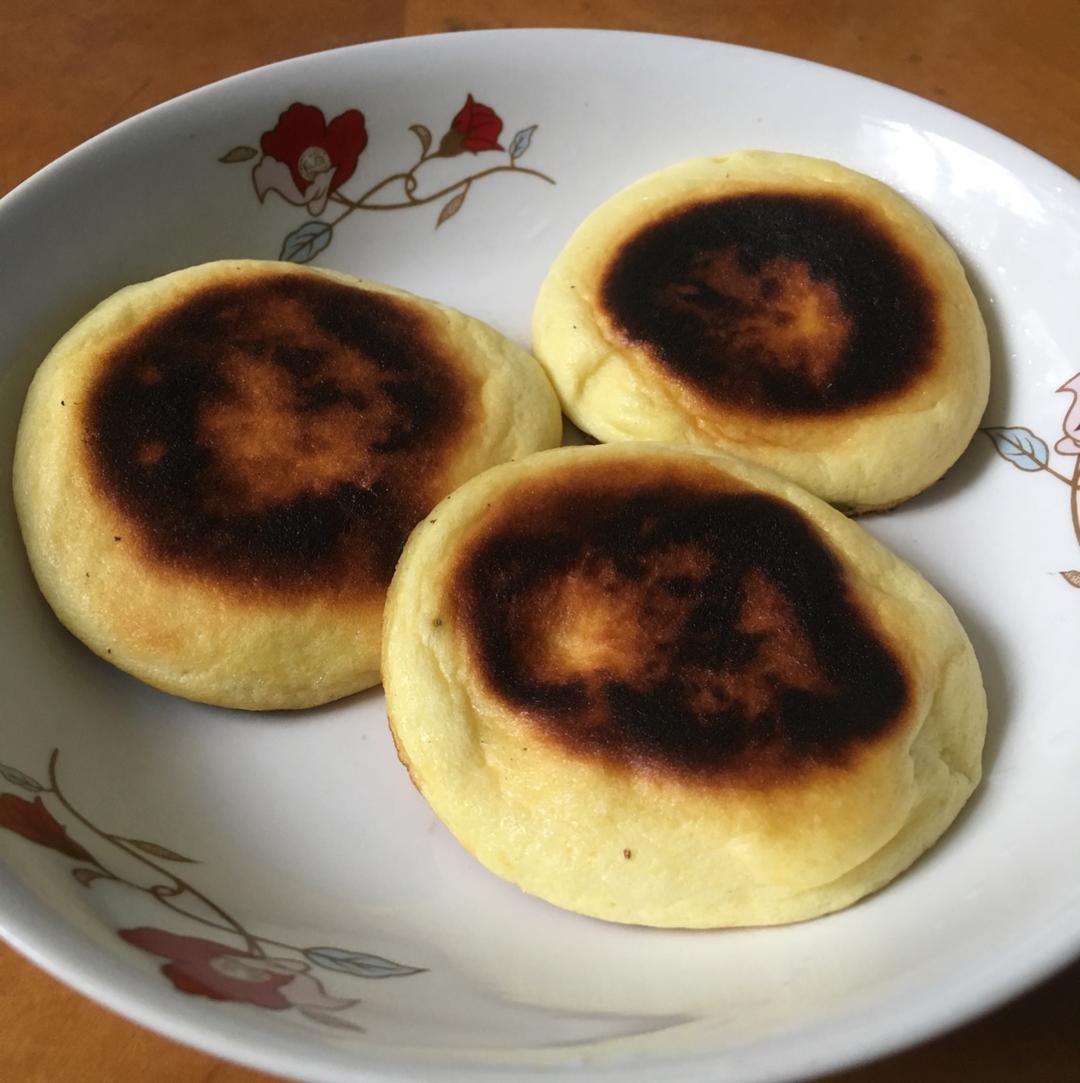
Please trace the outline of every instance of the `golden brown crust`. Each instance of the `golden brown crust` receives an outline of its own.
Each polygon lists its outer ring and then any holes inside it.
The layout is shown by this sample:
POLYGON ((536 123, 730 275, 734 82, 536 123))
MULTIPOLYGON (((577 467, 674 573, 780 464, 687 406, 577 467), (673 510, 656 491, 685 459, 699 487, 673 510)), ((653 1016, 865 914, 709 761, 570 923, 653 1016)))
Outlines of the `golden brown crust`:
POLYGON ((643 350, 661 370, 710 405, 766 417, 832 415, 902 395, 927 379, 934 364, 941 364, 934 285, 903 240, 874 210, 854 198, 777 186, 765 192, 727 195, 670 208, 624 239, 609 256, 597 299, 600 320, 611 338, 643 350))
POLYGON ((378 682, 382 599, 407 532, 435 501, 484 467, 558 443, 562 420, 549 385, 533 359, 488 327, 458 312, 375 283, 279 263, 230 261, 193 268, 121 291, 79 322, 42 364, 29 391, 18 436, 14 478, 17 510, 34 574, 60 619, 100 655, 158 688, 207 702, 246 708, 299 707, 325 702, 378 682))
POLYGON ((669 446, 627 443, 551 450, 479 475, 440 504, 411 536, 390 587, 384 626, 384 683, 394 741, 414 783, 464 846, 494 872, 559 905, 610 920, 666 926, 708 927, 796 921, 845 906, 897 876, 945 830, 978 781, 986 710, 975 654, 950 608, 918 575, 841 514, 771 472, 719 453, 669 446))
POLYGON ((968 445, 988 396, 989 357, 984 324, 962 268, 949 246, 925 216, 886 185, 832 163, 793 155, 746 151, 681 163, 641 180, 607 201, 583 222, 553 265, 541 289, 534 315, 534 347, 574 424, 604 441, 661 440, 729 451, 771 467, 847 511, 894 506, 937 480, 968 445))
POLYGON ((228 280, 187 293, 102 354, 82 412, 87 462, 98 496, 113 503, 128 522, 129 544, 140 543, 146 564, 160 563, 241 594, 323 593, 339 598, 382 597, 405 539, 416 522, 446 490, 446 465, 475 427, 480 374, 470 370, 432 329, 415 303, 320 276, 268 275, 228 280))
POLYGON ((889 739, 909 716, 912 695, 902 661, 871 614, 854 599, 842 566, 804 517, 785 502, 690 463, 644 461, 632 464, 584 460, 574 474, 539 479, 508 494, 487 512, 483 524, 463 546, 451 576, 452 620, 458 635, 467 639, 474 674, 492 696, 526 719, 538 739, 553 741, 575 756, 726 786, 740 778, 762 784, 797 778, 806 765, 850 762, 858 750, 889 739))

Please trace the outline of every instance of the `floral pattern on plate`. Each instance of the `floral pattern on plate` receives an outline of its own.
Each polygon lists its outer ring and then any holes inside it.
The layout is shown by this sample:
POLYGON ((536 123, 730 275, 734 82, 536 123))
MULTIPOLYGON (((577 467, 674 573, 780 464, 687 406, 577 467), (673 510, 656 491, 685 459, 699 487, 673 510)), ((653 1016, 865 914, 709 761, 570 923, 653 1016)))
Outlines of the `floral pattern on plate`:
POLYGON ((445 200, 435 222, 436 229, 459 212, 476 183, 495 174, 505 173, 528 176, 555 184, 549 175, 517 164, 530 146, 538 125, 532 124, 517 131, 506 147, 500 141, 504 122, 492 107, 476 101, 470 92, 436 145, 429 127, 416 122, 409 127, 419 142, 419 157, 405 170, 394 171, 353 199, 340 190, 354 174, 359 158, 369 144, 365 116, 359 109, 349 109, 327 122, 320 108, 295 101, 280 116, 275 127, 261 136, 258 148, 239 144, 218 160, 225 164, 245 163, 259 157, 250 174, 260 203, 272 192, 293 205, 304 207, 311 219, 287 234, 278 259, 306 264, 330 245, 337 227, 358 210, 387 211, 413 208, 445 200), (501 153, 505 158, 428 191, 423 184, 423 167, 434 160, 455 158, 464 154, 501 153), (331 221, 320 218, 330 206, 341 211, 331 221))
MULTIPOLYGON (((1071 394, 1074 398, 1062 422, 1063 436, 1057 440, 1054 449, 1060 455, 1073 457, 1075 461, 1071 476, 1056 469, 1051 463, 1049 445, 1031 430, 1023 426, 1001 427, 986 427, 981 429, 992 441, 999 454, 1017 468, 1030 473, 1045 472, 1069 487, 1072 525, 1078 544, 1080 544, 1080 372, 1068 379, 1057 391, 1071 394)), ((1058 573, 1071 586, 1080 590, 1080 569, 1068 569, 1058 573)))
POLYGON ((359 999, 331 995, 311 970, 315 968, 367 979, 406 976, 425 972, 423 968, 400 964, 377 955, 334 947, 300 947, 257 935, 187 881, 161 863, 196 863, 157 843, 106 832, 75 808, 61 789, 57 774, 59 751, 51 753, 47 785, 13 767, 0 763, 0 775, 9 785, 32 795, 29 799, 12 792, 0 793, 0 827, 73 860, 72 876, 86 889, 99 881, 116 883, 144 894, 187 921, 211 929, 240 944, 179 934, 151 926, 117 930, 121 939, 147 953, 166 960, 160 970, 178 991, 195 996, 246 1004, 273 1011, 294 1009, 322 1025, 363 1032, 364 1028, 343 1013, 360 1003, 359 999), (123 854, 154 874, 149 884, 141 884, 119 872, 113 859, 123 854), (71 837, 67 828, 76 826, 106 847, 95 854, 71 837))

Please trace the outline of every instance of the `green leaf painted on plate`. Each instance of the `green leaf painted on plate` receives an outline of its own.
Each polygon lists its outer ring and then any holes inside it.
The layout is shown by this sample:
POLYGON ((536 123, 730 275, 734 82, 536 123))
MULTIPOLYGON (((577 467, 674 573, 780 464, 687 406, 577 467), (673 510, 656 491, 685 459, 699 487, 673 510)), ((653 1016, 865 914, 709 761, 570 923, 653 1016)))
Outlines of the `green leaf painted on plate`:
POLYGON ((405 976, 424 972, 423 968, 402 965, 376 955, 331 947, 317 947, 307 949, 303 953, 307 959, 325 968, 365 978, 381 978, 405 976))
POLYGON ((32 793, 45 792, 45 787, 23 772, 7 765, 0 764, 0 775, 8 782, 13 785, 32 793))
POLYGON ((331 224, 319 221, 312 221, 304 224, 286 237, 279 256, 279 260, 301 263, 307 263, 330 244, 333 232, 331 224))
POLYGON ((988 427, 983 430, 992 441, 996 450, 1000 455, 1019 469, 1029 472, 1035 472, 1045 468, 1049 459, 1049 450, 1045 442, 1027 427, 988 427))
POLYGON ((517 132, 513 138, 509 148, 509 154, 512 161, 516 160, 522 156, 529 148, 533 134, 537 129, 538 125, 534 124, 517 132))

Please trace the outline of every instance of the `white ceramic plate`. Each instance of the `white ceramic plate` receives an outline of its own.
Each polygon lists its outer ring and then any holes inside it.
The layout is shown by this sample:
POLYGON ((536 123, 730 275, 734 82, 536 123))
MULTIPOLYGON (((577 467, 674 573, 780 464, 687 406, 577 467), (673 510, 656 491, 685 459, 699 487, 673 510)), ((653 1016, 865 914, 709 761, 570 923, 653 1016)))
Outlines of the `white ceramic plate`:
POLYGON ((85 993, 175 1038, 278 1073, 319 1080, 513 1078, 566 1069, 584 1079, 760 1081, 815 1073, 908 1044, 993 1005, 1064 963, 1080 948, 1080 865, 1075 861, 1080 745, 1075 699, 1080 617, 1080 527, 1073 484, 1080 446, 1062 435, 1071 396, 1057 391, 1080 369, 1080 184, 1052 165, 980 125, 899 91, 803 62, 719 44, 621 34, 530 30, 431 37, 341 50, 260 70, 189 95, 119 126, 49 167, 0 203, 1 432, 6 463, 27 381, 55 338, 94 303, 122 285, 214 257, 295 255, 405 287, 466 309, 526 343, 532 300, 545 269, 578 221, 605 197, 639 175, 685 157, 748 145, 827 156, 888 181, 926 210, 958 247, 985 309, 994 353, 994 390, 983 433, 944 481, 901 510, 866 523, 945 591, 968 626, 986 674, 992 715, 985 784, 945 840, 889 889, 841 914, 794 927, 699 934, 610 926, 553 909, 490 876, 457 846, 414 791, 393 753, 378 691, 302 715, 256 716, 200 707, 152 691, 95 658, 59 627, 31 582, 6 490, 0 515, 4 617, 1 637, 0 931, 21 951, 85 993), (436 148, 455 118, 466 149, 416 170, 415 205, 377 214, 358 208, 327 232, 351 202, 409 202, 394 184, 365 193, 418 161, 427 130, 436 148), (357 123, 320 126, 351 109, 363 111, 368 141, 350 177, 357 123), (298 162, 313 178, 303 195, 288 165, 311 145, 330 150, 298 162), (468 94, 502 120, 501 131, 481 108, 458 116, 468 94))

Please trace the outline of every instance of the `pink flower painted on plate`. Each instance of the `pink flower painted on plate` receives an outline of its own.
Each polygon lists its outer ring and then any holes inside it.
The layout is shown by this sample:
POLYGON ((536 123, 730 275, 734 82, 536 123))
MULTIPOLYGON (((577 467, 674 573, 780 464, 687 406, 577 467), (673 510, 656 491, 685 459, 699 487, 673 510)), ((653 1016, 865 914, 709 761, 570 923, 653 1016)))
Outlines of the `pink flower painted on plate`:
POLYGON ((301 103, 293 103, 280 117, 274 129, 262 135, 260 145, 264 156, 252 173, 255 188, 261 202, 269 191, 275 191, 290 203, 306 206, 311 216, 322 214, 331 194, 354 174, 359 156, 366 147, 368 139, 363 112, 353 109, 347 110, 327 123, 321 109, 301 103))
POLYGON ((143 927, 119 931, 121 939, 147 952, 170 960, 160 968, 179 991, 216 1000, 247 1003, 273 1011, 293 1008, 335 1011, 350 1007, 359 1001, 328 996, 317 980, 310 976, 307 964, 294 959, 261 957, 214 941, 174 934, 156 928, 143 927))
POLYGON ((1077 373, 1057 390, 1061 392, 1070 392, 1073 396, 1073 401, 1065 417, 1063 424, 1064 436, 1058 440, 1054 449, 1061 454, 1070 455, 1080 455, 1080 373, 1077 373))

